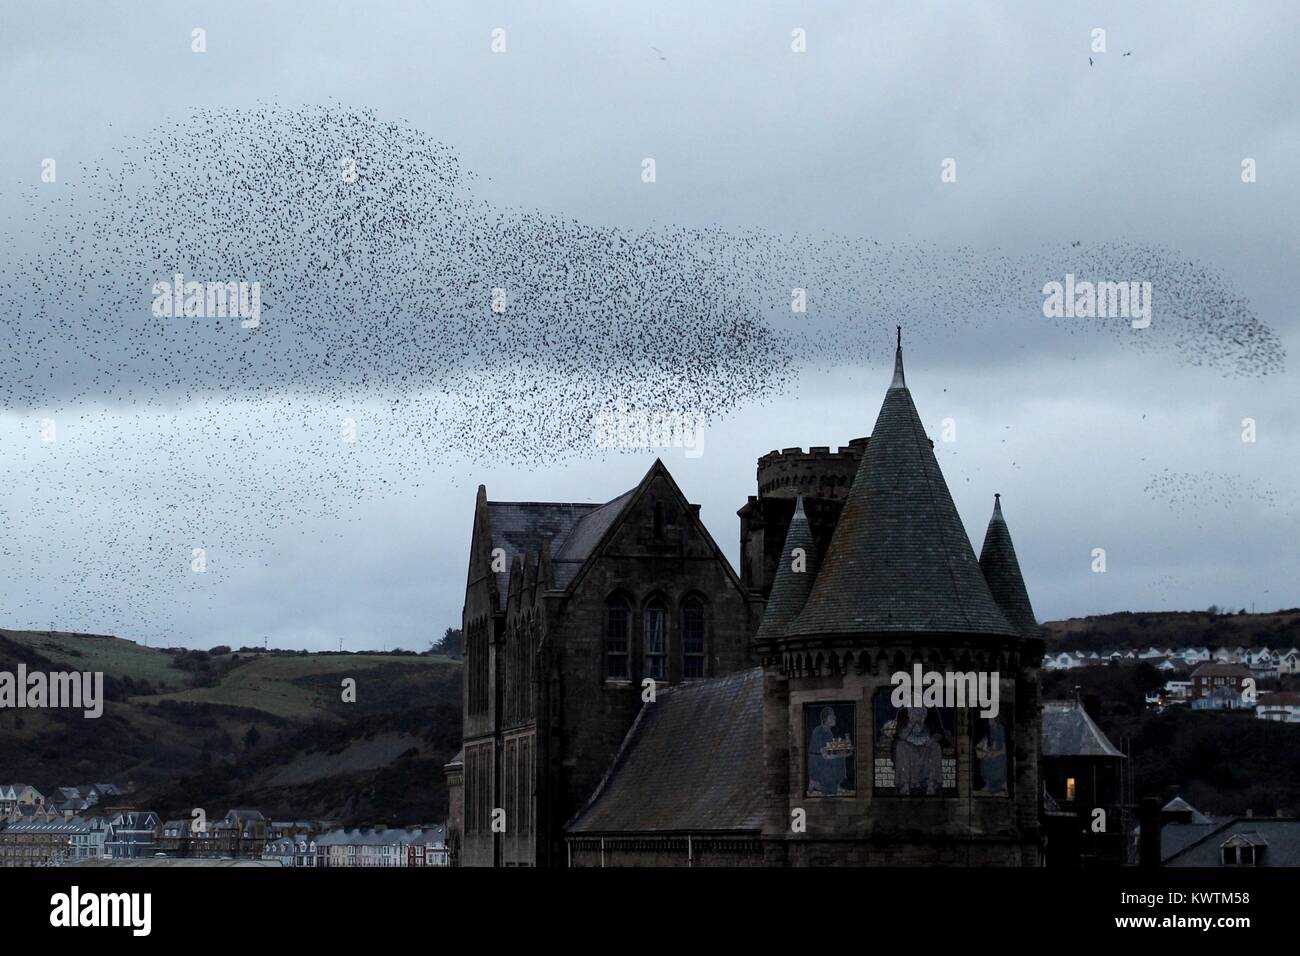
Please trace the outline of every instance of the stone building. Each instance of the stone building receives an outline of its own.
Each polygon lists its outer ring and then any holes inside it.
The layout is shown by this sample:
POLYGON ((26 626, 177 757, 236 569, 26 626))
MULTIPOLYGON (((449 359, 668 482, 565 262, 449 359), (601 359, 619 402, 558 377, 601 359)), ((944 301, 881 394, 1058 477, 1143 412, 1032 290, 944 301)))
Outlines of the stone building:
POLYGON ((1129 833, 1132 828, 1127 755, 1114 746, 1094 720, 1088 705, 1100 706, 1075 700, 1050 700, 1043 703, 1040 764, 1040 783, 1044 800, 1045 865, 1054 866, 1124 865, 1128 857, 1129 833))
MULTIPOLYGON (((556 643, 580 648, 601 625, 600 606, 612 595, 701 594, 709 601, 709 668, 666 670, 666 685, 644 704, 638 694, 611 695, 607 643, 604 681, 592 669, 599 647, 558 659, 548 652, 548 636, 531 639, 548 697, 540 712, 567 716, 546 721, 548 743, 534 747, 538 791, 562 794, 565 805, 539 800, 555 831, 532 859, 549 865, 1039 865, 1039 675, 1043 646, 998 500, 978 560, 965 532, 905 382, 900 344, 894 375, 871 435, 840 449, 786 450, 760 459, 757 494, 742 509, 742 579, 736 578, 682 500, 679 520, 704 542, 709 561, 678 570, 667 586, 646 547, 662 523, 641 505, 634 559, 608 566, 589 596, 584 622, 556 643), (911 674, 951 691, 996 693, 996 709, 962 697, 894 701, 894 675, 911 674), (542 781, 560 774, 564 787, 542 781), (767 597, 760 623, 754 610, 767 597)), ((537 535, 536 557, 489 575, 492 507, 480 489, 466 608, 467 659, 474 645, 479 673, 466 676, 481 710, 466 709, 464 767, 465 862, 509 862, 523 834, 504 835, 471 851, 471 818, 482 835, 491 802, 493 763, 512 731, 490 721, 499 656, 512 659, 514 621, 564 582, 554 558, 576 550, 568 566, 593 560, 576 525, 620 504, 529 507, 573 510, 549 516, 555 527, 537 535), (478 774, 471 765, 471 747, 483 748, 478 774), (499 611, 488 589, 509 597, 499 611), (495 633, 487 619, 495 611, 504 618, 495 633), (482 805, 471 809, 475 775, 482 805)), ((606 615, 603 627, 641 666, 628 679, 661 673, 647 663, 644 637, 606 615)), ((672 482, 658 463, 645 480, 672 482)), ((619 621, 639 606, 628 601, 619 621)))
POLYGON ((853 483, 867 439, 858 437, 834 453, 827 447, 812 447, 806 452, 799 448, 772 451, 759 459, 757 470, 757 495, 751 496, 738 513, 741 521, 741 578, 746 587, 767 597, 774 581, 778 562, 796 503, 800 498, 814 544, 820 551, 825 551, 853 483))
POLYGON ((563 826, 599 784, 642 706, 645 680, 653 680, 656 690, 735 672, 750 665, 750 640, 761 616, 762 602, 744 586, 663 464, 657 460, 636 487, 605 504, 490 501, 480 485, 475 509, 464 612, 465 672, 463 750, 446 768, 453 812, 449 842, 460 865, 561 865, 564 860, 563 826))

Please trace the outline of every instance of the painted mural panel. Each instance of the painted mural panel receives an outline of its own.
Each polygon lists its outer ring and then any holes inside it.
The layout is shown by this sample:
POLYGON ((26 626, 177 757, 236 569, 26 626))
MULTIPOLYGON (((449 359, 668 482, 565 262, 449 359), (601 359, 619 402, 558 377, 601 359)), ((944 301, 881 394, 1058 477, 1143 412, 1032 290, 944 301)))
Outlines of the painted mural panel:
POLYGON ((972 711, 972 792, 978 796, 1006 796, 1011 794, 1012 781, 1010 750, 1013 740, 1010 711, 1002 710, 996 718, 981 718, 977 711, 972 711))
POLYGON ((806 751, 806 796, 852 796, 856 792, 855 729, 855 706, 847 702, 820 702, 805 705, 806 751))
POLYGON ((929 707, 894 707, 890 700, 891 692, 887 687, 877 693, 874 703, 874 791, 879 795, 918 796, 956 796, 956 738, 957 716, 955 708, 929 707))

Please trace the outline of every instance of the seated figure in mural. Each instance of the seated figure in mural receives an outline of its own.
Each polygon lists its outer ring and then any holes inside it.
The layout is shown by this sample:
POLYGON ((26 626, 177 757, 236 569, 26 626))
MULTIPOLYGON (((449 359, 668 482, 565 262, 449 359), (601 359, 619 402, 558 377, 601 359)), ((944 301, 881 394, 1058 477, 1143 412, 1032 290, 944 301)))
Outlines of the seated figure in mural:
POLYGON ((838 741, 835 734, 836 718, 832 706, 822 706, 819 715, 820 723, 810 734, 808 750, 808 791, 810 795, 835 795, 850 791, 846 789, 847 765, 847 755, 844 751, 849 739, 846 732, 845 741, 838 741))
POLYGON ((980 792, 988 794, 1005 794, 1007 790, 1007 752, 1004 726, 998 718, 982 719, 984 733, 976 744, 975 751, 983 786, 980 792))
POLYGON ((894 762, 896 787, 899 793, 909 795, 935 795, 941 793, 943 785, 942 750, 940 741, 933 735, 927 723, 927 709, 923 707, 907 707, 900 710, 896 720, 894 740, 894 762))

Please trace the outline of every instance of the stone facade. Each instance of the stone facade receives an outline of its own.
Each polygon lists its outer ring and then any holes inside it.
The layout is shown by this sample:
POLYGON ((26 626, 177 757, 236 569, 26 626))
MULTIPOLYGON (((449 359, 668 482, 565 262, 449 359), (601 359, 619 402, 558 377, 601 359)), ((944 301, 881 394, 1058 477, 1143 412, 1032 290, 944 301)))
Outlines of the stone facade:
POLYGON ((794 511, 796 499, 801 497, 817 549, 825 553, 868 440, 860 437, 832 453, 828 447, 812 447, 808 452, 795 448, 773 451, 759 459, 757 469, 758 494, 750 497, 738 513, 741 523, 741 578, 746 587, 766 597, 771 589, 782 547, 794 511))
POLYGON ((761 615, 761 602, 748 593, 661 462, 656 462, 637 487, 606 505, 490 502, 481 486, 476 507, 463 627, 467 639, 463 766, 447 769, 452 805, 463 807, 463 818, 451 820, 459 837, 461 866, 563 865, 567 858, 562 828, 596 788, 641 708, 645 679, 662 688, 724 674, 752 665, 750 640, 761 615))
POLYGON ((737 579, 659 462, 635 490, 606 505, 510 505, 479 498, 466 606, 467 678, 464 863, 592 866, 653 865, 903 865, 1034 866, 1042 864, 1039 767, 1041 639, 999 501, 977 560, 904 382, 900 345, 894 375, 871 436, 841 448, 786 449, 759 460, 757 492, 740 511, 742 574, 737 579), (891 700, 898 672, 929 676, 954 687, 996 689, 996 716, 974 701, 891 700), (707 658, 687 668, 687 601, 707 607, 707 658), (490 568, 497 526, 517 529, 504 538, 538 542, 490 568), (657 700, 643 701, 640 682, 651 675, 664 686, 657 700), (504 833, 483 827, 492 807, 505 807, 504 833), (667 630, 666 658, 654 659, 651 634, 667 630), (627 651, 611 664, 611 633, 627 651), (515 780, 534 788, 532 810, 515 780))

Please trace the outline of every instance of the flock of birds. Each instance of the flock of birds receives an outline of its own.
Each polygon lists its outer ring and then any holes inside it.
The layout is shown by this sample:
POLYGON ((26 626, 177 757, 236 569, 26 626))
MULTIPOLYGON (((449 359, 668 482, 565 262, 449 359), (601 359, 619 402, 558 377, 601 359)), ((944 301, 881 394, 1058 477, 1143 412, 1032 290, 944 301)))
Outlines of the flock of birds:
POLYGON ((1275 509, 1278 504, 1278 491, 1271 486, 1256 480, 1221 472, 1191 472, 1163 469, 1150 477, 1143 490, 1154 500, 1164 502, 1174 514, 1182 518, 1195 519, 1211 511, 1230 511, 1245 502, 1268 509, 1275 509))
POLYGON ((888 362, 895 323, 915 342, 1014 342, 1024 350, 1054 335, 1065 350, 1102 348, 1105 338, 1235 376, 1281 371, 1286 358, 1278 336, 1210 269, 1165 248, 1133 243, 1082 244, 1025 255, 847 237, 672 226, 630 230, 489 205, 452 149, 407 124, 382 120, 371 111, 329 106, 199 110, 149 137, 132 139, 70 183, 32 189, 22 234, 8 237, 0 282, 0 320, 8 347, 0 357, 0 404, 30 415, 30 431, 4 435, 5 467, 30 488, 21 511, 0 511, 0 552, 30 565, 33 594, 6 609, 11 616, 50 605, 62 608, 61 628, 86 620, 99 629, 169 632, 185 623, 147 609, 212 600, 225 569, 266 563, 284 528, 348 518, 357 500, 399 493, 442 464, 480 474, 495 461, 538 468, 566 458, 611 454, 592 445, 596 422, 611 407, 715 421, 740 406, 785 396, 810 369, 888 362), (1066 273, 1150 279, 1157 294, 1154 323, 1138 334, 1124 322, 1042 318, 1042 284, 1066 273), (156 317, 154 285, 178 274, 196 282, 259 282, 262 307, 255 328, 229 316, 156 317), (195 547, 214 548, 206 578, 188 574, 195 547), (41 532, 77 516, 75 541, 41 532), (807 312, 791 310, 794 289, 806 289, 807 312), (39 439, 43 421, 55 422, 56 440, 39 439))

